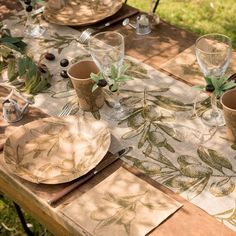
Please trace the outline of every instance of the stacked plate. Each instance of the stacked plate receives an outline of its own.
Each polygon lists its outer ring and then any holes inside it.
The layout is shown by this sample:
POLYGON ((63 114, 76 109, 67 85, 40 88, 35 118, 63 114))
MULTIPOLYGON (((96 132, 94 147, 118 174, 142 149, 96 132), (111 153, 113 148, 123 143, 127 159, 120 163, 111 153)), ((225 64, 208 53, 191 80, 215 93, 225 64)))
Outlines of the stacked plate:
POLYGON ((105 122, 92 119, 85 119, 82 117, 74 117, 58 118, 52 117, 34 121, 22 126, 16 132, 9 136, 5 144, 4 151, 4 160, 10 171, 22 178, 35 183, 57 184, 70 181, 79 177, 85 174, 95 167, 103 158, 107 152, 109 148, 111 140, 110 133, 105 122))
POLYGON ((115 14, 122 6, 122 0, 64 0, 49 0, 46 7, 44 11, 44 17, 51 23, 62 25, 81 26, 93 24, 115 14))

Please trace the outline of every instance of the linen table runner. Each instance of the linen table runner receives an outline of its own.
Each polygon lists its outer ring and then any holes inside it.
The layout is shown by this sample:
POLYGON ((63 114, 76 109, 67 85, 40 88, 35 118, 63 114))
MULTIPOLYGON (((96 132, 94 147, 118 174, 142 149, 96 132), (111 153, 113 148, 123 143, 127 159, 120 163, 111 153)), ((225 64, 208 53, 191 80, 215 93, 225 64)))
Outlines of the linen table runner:
MULTIPOLYGON (((236 155, 235 146, 227 140, 225 128, 210 128, 201 123, 200 115, 210 104, 210 100, 206 95, 201 96, 189 86, 146 65, 137 61, 133 58, 127 57, 126 62, 130 66, 127 73, 135 78, 122 87, 120 94, 120 101, 127 111, 127 115, 119 120, 110 119, 111 114, 115 114, 116 110, 111 107, 111 98, 107 97, 106 103, 100 111, 93 114, 87 112, 84 116, 94 116, 108 121, 113 136, 112 141, 111 151, 116 151, 122 146, 134 146, 133 151, 122 160, 136 167, 158 182, 171 189, 217 218, 236 231, 236 220, 235 213, 236 192, 235 188, 236 180, 236 155)), ((76 104, 76 96, 69 80, 62 79, 59 75, 60 68, 59 63, 60 59, 64 58, 80 60, 89 56, 87 49, 75 41, 81 33, 70 28, 59 26, 49 25, 45 23, 47 30, 45 37, 40 39, 24 39, 29 44, 28 51, 37 59, 40 53, 48 51, 55 53, 57 60, 48 63, 49 68, 53 75, 51 86, 46 92, 34 96, 34 105, 50 115, 58 115, 65 104, 70 103, 76 104)), ((4 21, 13 31, 16 35, 22 32, 23 27, 20 23, 16 25, 14 20, 4 21)), ((3 86, 7 84, 7 78, 3 76, 2 81, 3 86)), ((78 115, 83 113, 79 110, 78 115)))

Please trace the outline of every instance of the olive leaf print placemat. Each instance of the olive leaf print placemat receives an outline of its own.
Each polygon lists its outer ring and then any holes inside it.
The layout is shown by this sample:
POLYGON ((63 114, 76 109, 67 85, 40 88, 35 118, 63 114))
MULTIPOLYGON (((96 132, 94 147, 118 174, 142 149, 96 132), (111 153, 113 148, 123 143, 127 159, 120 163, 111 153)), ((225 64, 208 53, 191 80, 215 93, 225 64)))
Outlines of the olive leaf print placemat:
MULTIPOLYGON (((161 68, 170 73, 186 81, 186 82, 195 84, 204 85, 205 83, 204 78, 203 80, 203 75, 200 70, 199 66, 196 60, 195 52, 195 48, 194 45, 190 47, 189 47, 172 59, 161 65, 161 68)), ((230 75, 236 72, 236 53, 232 53, 232 56, 229 68, 227 70, 226 75, 230 75)))
POLYGON ((181 204, 176 201, 123 168, 120 168, 98 185, 71 203, 63 209, 63 214, 69 218, 92 235, 100 236, 104 235, 125 236, 142 236, 147 234, 151 230, 157 226, 170 215, 180 208, 181 204))

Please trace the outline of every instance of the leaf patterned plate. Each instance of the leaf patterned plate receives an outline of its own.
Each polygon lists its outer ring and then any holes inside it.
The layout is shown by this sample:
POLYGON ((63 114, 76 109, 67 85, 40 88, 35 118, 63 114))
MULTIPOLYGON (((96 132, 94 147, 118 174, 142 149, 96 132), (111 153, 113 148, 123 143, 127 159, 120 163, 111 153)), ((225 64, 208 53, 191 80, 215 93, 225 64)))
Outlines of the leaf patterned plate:
POLYGON ((122 0, 69 0, 71 1, 65 0, 49 0, 46 7, 44 11, 44 17, 51 23, 62 25, 81 26, 85 25, 89 25, 104 19, 116 13, 122 6, 122 0))
POLYGON ((57 184, 67 182, 79 177, 85 174, 93 168, 100 162, 107 152, 109 148, 111 140, 110 133, 105 122, 81 117, 67 116, 69 117, 61 118, 52 117, 34 121, 22 126, 14 133, 10 135, 6 141, 4 148, 4 160, 11 172, 22 178, 35 183, 57 184))

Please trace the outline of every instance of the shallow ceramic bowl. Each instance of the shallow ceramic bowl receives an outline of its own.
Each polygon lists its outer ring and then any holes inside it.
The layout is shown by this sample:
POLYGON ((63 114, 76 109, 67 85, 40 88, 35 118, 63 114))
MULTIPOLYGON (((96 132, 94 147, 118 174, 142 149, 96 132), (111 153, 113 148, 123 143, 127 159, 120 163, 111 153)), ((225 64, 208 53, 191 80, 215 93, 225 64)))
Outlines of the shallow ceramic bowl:
POLYGON ((57 184, 67 182, 79 177, 85 174, 96 166, 100 162, 107 152, 111 143, 110 133, 105 122, 85 118, 68 116, 70 117, 60 118, 52 117, 34 121, 22 126, 7 139, 4 148, 4 160, 11 172, 22 178, 35 183, 57 184))

